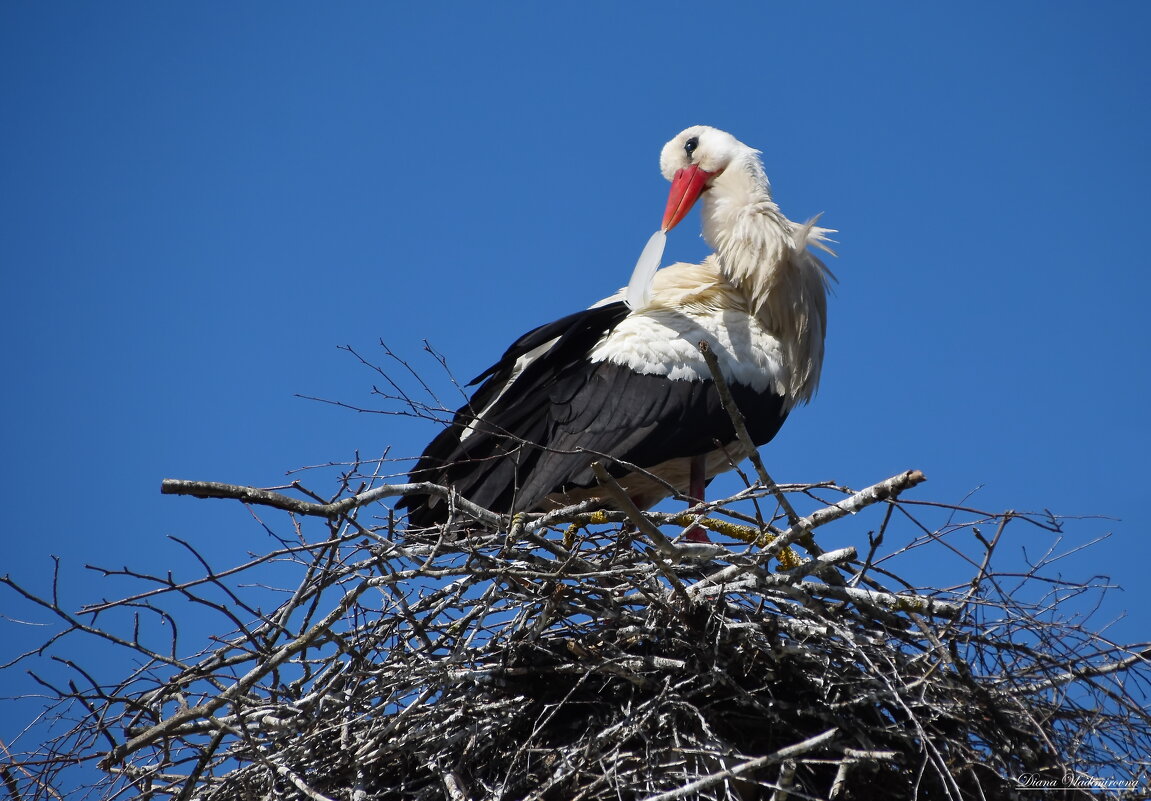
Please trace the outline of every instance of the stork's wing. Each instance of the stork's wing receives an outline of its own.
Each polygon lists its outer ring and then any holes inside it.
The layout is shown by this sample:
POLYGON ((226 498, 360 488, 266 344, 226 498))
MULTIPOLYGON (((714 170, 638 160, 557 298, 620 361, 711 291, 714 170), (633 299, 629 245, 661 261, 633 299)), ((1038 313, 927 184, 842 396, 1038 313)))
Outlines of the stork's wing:
MULTIPOLYGON (((452 486, 467 497, 495 511, 509 512, 514 492, 505 492, 507 486, 514 488, 517 474, 514 464, 504 464, 523 441, 538 441, 543 419, 530 413, 533 403, 541 413, 548 408, 546 387, 556 381, 559 374, 574 364, 583 361, 599 339, 627 315, 628 310, 621 301, 577 312, 527 332, 509 347, 500 360, 471 381, 472 385, 483 382, 466 405, 457 411, 451 424, 428 445, 411 474, 412 481, 431 481, 452 486), (501 417, 498 426, 487 421, 493 413, 501 417), (501 411, 512 407, 516 421, 501 411)), ((398 505, 410 510, 413 525, 431 525, 445 520, 446 506, 434 498, 407 496, 398 505)))
MULTIPOLYGON (((610 472, 619 478, 629 472, 619 461, 649 469, 669 460, 705 454, 736 439, 729 414, 723 409, 712 381, 672 380, 661 374, 642 374, 623 366, 603 362, 571 371, 551 392, 549 439, 528 471, 521 470, 517 508, 531 509, 550 493, 595 485, 591 464, 602 453, 619 460, 608 465, 610 472)), ((774 436, 785 419, 782 398, 770 392, 758 393, 744 386, 731 386, 737 405, 746 413, 749 432, 758 446, 774 436)))
MULTIPOLYGON (((594 485, 590 464, 602 453, 647 469, 670 459, 705 453, 734 439, 734 431, 711 382, 672 380, 663 375, 638 373, 628 368, 606 362, 592 363, 588 355, 598 340, 629 313, 621 301, 579 312, 525 334, 507 350, 503 358, 475 380, 487 379, 449 427, 429 445, 411 477, 452 486, 471 501, 499 513, 533 510, 549 493, 594 485)), ((782 399, 735 385, 731 388, 748 419, 751 435, 759 445, 773 437, 784 419, 782 399)), ((432 525, 446 518, 446 504, 410 496, 400 504, 410 510, 413 525, 432 525)), ((616 463, 609 468, 618 476, 627 471, 616 463)))

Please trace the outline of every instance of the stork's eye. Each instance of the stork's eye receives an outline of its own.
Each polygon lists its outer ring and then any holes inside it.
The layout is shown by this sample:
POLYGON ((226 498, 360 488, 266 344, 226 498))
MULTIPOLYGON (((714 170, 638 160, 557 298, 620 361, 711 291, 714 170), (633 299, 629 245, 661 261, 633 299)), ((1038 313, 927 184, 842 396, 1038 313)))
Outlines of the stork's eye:
POLYGON ((699 142, 699 137, 692 137, 685 143, 684 147, 685 151, 690 158, 695 150, 697 149, 699 142))

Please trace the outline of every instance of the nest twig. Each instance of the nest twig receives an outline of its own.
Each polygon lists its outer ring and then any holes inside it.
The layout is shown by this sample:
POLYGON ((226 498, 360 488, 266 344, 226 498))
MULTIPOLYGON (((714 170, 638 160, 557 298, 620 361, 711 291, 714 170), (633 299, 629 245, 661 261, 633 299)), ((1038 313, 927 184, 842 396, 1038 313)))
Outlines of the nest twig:
MULTIPOLYGON (((947 589, 913 591, 871 550, 862 560, 852 547, 781 558, 790 545, 871 506, 883 513, 876 540, 891 535, 892 510, 921 526, 923 512, 898 499, 923 476, 911 470, 858 492, 823 484, 749 489, 698 513, 731 515, 763 539, 704 548, 653 543, 623 516, 574 510, 517 520, 511 540, 507 520, 457 504, 453 525, 413 531, 394 520, 366 520, 367 501, 412 489, 351 490, 321 511, 327 536, 293 542, 237 568, 186 582, 134 574, 146 586, 135 595, 70 614, 50 600, 35 599, 61 619, 67 635, 99 636, 134 654, 140 666, 114 686, 75 682, 55 690, 78 722, 42 750, 13 757, 3 776, 11 798, 51 798, 67 769, 98 755, 105 780, 92 791, 110 797, 201 799, 691 799, 1014 798, 1028 782, 1027 798, 1064 798, 1101 792, 1132 799, 1147 786, 1151 723, 1146 706, 1148 646, 1119 648, 1020 589, 1046 581, 1042 561, 1007 587, 992 558, 1010 526, 1050 522, 1014 513, 977 515, 933 529, 914 548, 925 554, 943 539, 993 526, 970 582, 947 589), (145 626, 123 635, 85 620, 126 609, 161 615, 166 597, 195 600, 224 614, 235 630, 189 658, 176 644, 145 645, 145 626), (260 571, 271 561, 296 565, 299 580, 268 613, 249 595, 267 593, 260 571), (765 505, 781 490, 810 511, 780 525, 739 510, 743 504, 765 505), (1069 777, 1087 777, 1107 787, 1068 787, 1069 777), (562 537, 571 524, 583 525, 567 548, 562 537)), ((194 482, 165 485, 284 509, 283 496, 194 482)), ((644 513, 644 529, 683 523, 682 515, 644 513)), ((835 540, 867 542, 868 536, 850 524, 835 540)))

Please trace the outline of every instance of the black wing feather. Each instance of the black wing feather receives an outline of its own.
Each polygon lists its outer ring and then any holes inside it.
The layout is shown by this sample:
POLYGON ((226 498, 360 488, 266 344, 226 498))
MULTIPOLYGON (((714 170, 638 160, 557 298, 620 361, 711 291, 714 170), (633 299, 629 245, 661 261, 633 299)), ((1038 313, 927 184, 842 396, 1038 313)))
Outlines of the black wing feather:
MULTIPOLYGON (((579 312, 528 332, 507 349, 502 359, 471 382, 485 381, 467 405, 458 411, 451 425, 431 442, 412 473, 412 481, 429 480, 450 486, 475 503, 499 513, 532 510, 552 492, 594 486, 591 463, 599 452, 647 469, 670 459, 706 453, 736 437, 729 417, 721 406, 712 381, 669 380, 666 376, 642 374, 622 366, 604 362, 592 364, 587 356, 601 338, 628 314, 625 304, 617 302, 579 312), (549 342, 553 344, 506 387, 519 357, 549 342)), ((780 396, 733 384, 732 391, 757 445, 770 441, 786 418, 780 396)), ((412 524, 422 526, 444 521, 447 504, 409 495, 399 506, 409 509, 412 524)), ((617 465, 611 469, 618 477, 627 471, 617 465)))
MULTIPOLYGON (((430 442, 411 474, 412 481, 430 481, 450 485, 480 505, 502 512, 508 511, 523 455, 517 445, 523 442, 545 442, 546 405, 540 399, 564 368, 583 361, 597 342, 629 313, 625 303, 615 302, 583 310, 533 329, 516 340, 495 364, 470 381, 469 386, 483 382, 466 405, 457 411, 450 425, 430 442), (476 416, 494 402, 504 390, 519 358, 552 341, 552 345, 515 379, 513 387, 481 422, 476 416), (465 439, 460 438, 472 425, 476 429, 465 439), (489 419, 498 414, 498 423, 489 419)), ((445 519, 445 505, 419 495, 402 498, 399 507, 410 509, 413 525, 431 525, 445 519)))

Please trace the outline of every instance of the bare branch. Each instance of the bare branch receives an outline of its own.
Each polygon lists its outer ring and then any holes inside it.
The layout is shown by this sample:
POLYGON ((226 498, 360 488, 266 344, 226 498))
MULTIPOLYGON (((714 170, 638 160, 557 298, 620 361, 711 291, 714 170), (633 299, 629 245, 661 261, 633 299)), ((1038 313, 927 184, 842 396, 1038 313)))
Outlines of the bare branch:
POLYGON ((834 739, 838 729, 833 728, 800 742, 783 748, 771 754, 749 760, 737 766, 705 776, 678 789, 650 797, 645 801, 670 801, 688 796, 698 791, 719 783, 798 756, 805 755, 822 747, 834 739))
POLYGON ((161 494, 184 495, 201 498, 234 499, 247 503, 275 508, 306 516, 334 518, 346 515, 356 509, 384 499, 412 494, 429 495, 452 499, 456 506, 479 521, 491 525, 500 525, 501 517, 452 493, 448 488, 428 482, 386 485, 329 503, 316 503, 303 501, 272 491, 252 487, 227 484, 220 482, 164 479, 161 486, 161 494))

